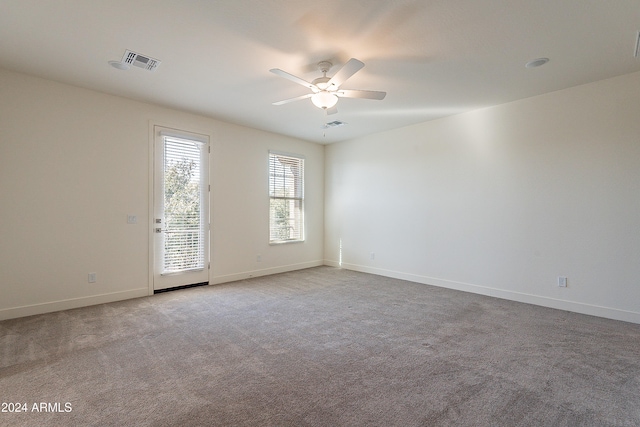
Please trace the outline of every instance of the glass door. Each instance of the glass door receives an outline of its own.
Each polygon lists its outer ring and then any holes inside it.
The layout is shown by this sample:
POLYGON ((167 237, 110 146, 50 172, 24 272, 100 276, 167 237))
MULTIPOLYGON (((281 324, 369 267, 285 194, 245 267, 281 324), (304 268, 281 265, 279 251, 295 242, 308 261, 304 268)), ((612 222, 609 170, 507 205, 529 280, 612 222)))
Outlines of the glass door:
POLYGON ((153 225, 154 271, 154 290, 158 290, 208 282, 209 278, 209 185, 208 177, 209 163, 209 137, 155 126, 154 131, 154 221, 153 225))

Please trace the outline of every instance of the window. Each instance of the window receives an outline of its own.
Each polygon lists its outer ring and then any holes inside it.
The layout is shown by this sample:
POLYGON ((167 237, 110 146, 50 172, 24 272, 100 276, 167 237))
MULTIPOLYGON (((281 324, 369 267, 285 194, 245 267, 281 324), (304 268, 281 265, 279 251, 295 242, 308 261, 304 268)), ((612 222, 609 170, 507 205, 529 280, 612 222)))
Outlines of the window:
POLYGON ((206 212, 201 209, 207 186, 204 179, 206 175, 201 174, 201 167, 202 159, 207 147, 201 142, 162 134, 164 149, 164 168, 162 188, 164 192, 162 217, 164 218, 164 261, 163 274, 173 273, 192 270, 202 270, 205 266, 205 234, 208 220, 202 215, 206 212))
POLYGON ((278 243, 304 240, 304 158, 298 156, 281 154, 269 151, 269 185, 270 207, 270 243, 278 243))

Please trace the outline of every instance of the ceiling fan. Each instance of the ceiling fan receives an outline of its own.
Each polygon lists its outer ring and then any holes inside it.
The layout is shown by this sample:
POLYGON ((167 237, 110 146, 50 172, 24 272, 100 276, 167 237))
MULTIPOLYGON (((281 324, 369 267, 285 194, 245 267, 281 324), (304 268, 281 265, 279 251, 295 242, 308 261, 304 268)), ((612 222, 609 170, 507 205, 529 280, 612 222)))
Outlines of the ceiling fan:
POLYGON ((331 62, 323 61, 317 65, 324 76, 317 78, 310 82, 295 76, 280 69, 271 69, 270 72, 280 76, 311 89, 312 93, 293 98, 272 103, 275 105, 282 105, 291 102, 304 99, 311 98, 312 103, 319 108, 323 109, 328 114, 334 114, 338 112, 335 106, 339 98, 357 98, 381 100, 386 96, 386 92, 362 90, 344 90, 339 88, 342 84, 359 70, 364 67, 364 63, 352 57, 333 77, 327 77, 327 73, 333 65, 331 62))

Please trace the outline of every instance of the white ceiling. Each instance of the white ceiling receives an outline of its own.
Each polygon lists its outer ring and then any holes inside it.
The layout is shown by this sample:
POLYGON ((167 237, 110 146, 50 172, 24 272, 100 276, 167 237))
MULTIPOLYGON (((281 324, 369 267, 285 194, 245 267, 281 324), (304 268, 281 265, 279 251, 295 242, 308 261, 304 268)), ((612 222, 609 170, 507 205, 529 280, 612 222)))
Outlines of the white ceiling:
POLYGON ((0 67, 121 96, 146 101, 320 143, 330 143, 536 95, 640 70, 640 59, 633 57, 640 23, 640 0, 323 0, 1 0, 0 5, 0 67), (314 65, 323 60, 333 61, 332 75, 350 56, 361 60, 367 65, 346 82, 341 89, 386 90, 385 100, 339 99, 339 113, 327 117, 307 99, 278 107, 271 102, 303 95, 308 89, 268 72, 277 67, 310 81, 321 75, 314 65), (108 61, 121 59, 126 48, 163 61, 156 71, 150 72, 134 67, 124 72, 109 66, 108 61), (541 68, 525 69, 525 62, 538 57, 550 57, 550 62, 541 68), (336 119, 349 124, 323 131, 322 124, 336 119))

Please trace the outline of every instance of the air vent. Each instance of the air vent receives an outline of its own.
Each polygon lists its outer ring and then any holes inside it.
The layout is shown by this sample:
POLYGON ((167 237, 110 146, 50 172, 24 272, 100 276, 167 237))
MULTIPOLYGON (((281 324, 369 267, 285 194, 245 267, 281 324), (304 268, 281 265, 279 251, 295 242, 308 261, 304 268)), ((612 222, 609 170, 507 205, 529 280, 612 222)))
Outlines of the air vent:
POLYGON ((330 122, 324 124, 323 127, 324 129, 342 126, 347 124, 346 122, 336 121, 338 120, 330 122))
POLYGON ((151 71, 155 71, 156 68, 160 65, 161 61, 129 50, 126 50, 122 60, 122 63, 128 64, 151 71))

